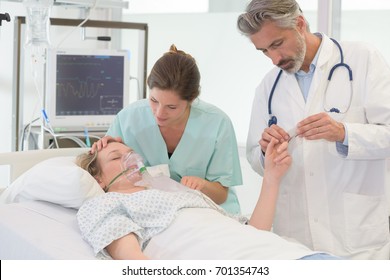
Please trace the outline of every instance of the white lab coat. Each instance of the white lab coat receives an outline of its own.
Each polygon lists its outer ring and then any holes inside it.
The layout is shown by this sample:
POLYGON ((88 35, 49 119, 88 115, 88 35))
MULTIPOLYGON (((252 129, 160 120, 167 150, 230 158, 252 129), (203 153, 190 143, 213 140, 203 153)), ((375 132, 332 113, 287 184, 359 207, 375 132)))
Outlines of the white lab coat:
MULTIPOLYGON (((329 113, 335 119, 345 124, 348 135, 349 146, 347 158, 338 153, 335 142, 323 140, 307 140, 297 137, 290 142, 289 149, 293 159, 293 163, 282 182, 278 200, 274 228, 276 233, 299 241, 314 250, 322 250, 344 257, 358 259, 389 259, 390 255, 389 215, 385 188, 390 189, 390 166, 386 158, 390 158, 390 69, 376 49, 360 43, 346 43, 341 43, 346 62, 353 70, 353 95, 351 107, 346 114, 329 113)), ((324 111, 324 107, 338 107, 342 111, 348 104, 350 92, 347 71, 344 69, 336 70, 326 93, 326 102, 324 101, 325 83, 331 67, 340 62, 340 52, 334 43, 323 34, 323 42, 306 104, 294 74, 283 72, 275 91, 272 102, 272 112, 278 119, 278 125, 288 132, 294 129, 299 121, 311 115, 324 111)), ((253 169, 262 176, 263 170, 259 141, 269 119, 268 112, 268 98, 279 69, 275 68, 267 74, 256 90, 247 141, 247 158, 253 169)))

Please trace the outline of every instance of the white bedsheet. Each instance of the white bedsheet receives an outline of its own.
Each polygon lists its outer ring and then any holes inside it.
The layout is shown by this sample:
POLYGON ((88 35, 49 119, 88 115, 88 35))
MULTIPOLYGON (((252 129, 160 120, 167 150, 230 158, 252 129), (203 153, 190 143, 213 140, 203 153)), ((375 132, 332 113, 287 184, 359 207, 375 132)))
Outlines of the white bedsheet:
POLYGON ((242 224, 226 216, 221 218, 221 214, 212 209, 205 208, 201 209, 186 208, 181 210, 171 226, 151 239, 144 252, 148 256, 154 259, 179 260, 199 260, 203 259, 212 260, 270 260, 277 259, 281 260, 298 259, 316 253, 302 245, 291 241, 288 241, 268 231, 260 231, 251 226, 242 224))
POLYGON ((77 222, 75 209, 65 208, 61 206, 46 202, 36 201, 29 201, 29 202, 6 204, 0 206, 0 259, 5 260, 30 260, 35 259, 44 260, 51 259, 66 260, 89 259, 95 259, 92 249, 81 237, 77 222))

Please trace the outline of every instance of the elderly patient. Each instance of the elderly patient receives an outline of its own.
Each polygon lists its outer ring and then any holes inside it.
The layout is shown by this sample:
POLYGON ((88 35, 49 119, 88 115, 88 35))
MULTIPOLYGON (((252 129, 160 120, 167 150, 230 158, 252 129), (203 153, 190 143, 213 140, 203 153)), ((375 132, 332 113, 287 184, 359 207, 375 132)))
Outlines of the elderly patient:
POLYGON ((133 175, 128 180, 121 163, 123 156, 131 152, 130 148, 119 142, 110 142, 107 147, 93 154, 83 154, 78 157, 78 163, 94 177, 106 193, 86 201, 77 214, 79 225, 84 239, 92 246, 95 253, 99 258, 128 259, 317 259, 331 259, 336 257, 322 253, 313 252, 301 244, 286 240, 270 231, 273 219, 280 180, 292 162, 287 150, 287 143, 276 146, 273 141, 269 144, 265 158, 265 172, 262 189, 256 206, 250 219, 240 216, 231 216, 204 194, 196 190, 185 188, 180 191, 168 191, 146 186, 139 183, 142 177, 133 175))

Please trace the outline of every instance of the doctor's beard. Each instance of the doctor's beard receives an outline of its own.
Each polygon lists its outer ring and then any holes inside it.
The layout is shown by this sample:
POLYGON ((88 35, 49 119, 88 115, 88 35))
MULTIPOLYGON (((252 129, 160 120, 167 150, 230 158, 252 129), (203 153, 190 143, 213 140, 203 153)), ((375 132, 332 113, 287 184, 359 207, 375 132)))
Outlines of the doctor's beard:
POLYGON ((295 57, 292 57, 288 59, 281 60, 278 64, 277 66, 284 70, 285 71, 292 74, 298 72, 301 68, 303 64, 306 52, 306 45, 304 39, 305 38, 298 33, 296 37, 297 41, 297 53, 295 57))

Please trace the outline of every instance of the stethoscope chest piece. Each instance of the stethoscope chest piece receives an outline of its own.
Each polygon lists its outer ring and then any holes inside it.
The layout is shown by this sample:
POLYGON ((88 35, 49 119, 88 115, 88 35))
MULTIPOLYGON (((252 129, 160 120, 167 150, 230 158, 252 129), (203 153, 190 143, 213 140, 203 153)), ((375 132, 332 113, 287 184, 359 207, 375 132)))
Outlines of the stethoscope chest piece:
POLYGON ((277 124, 277 120, 276 116, 270 116, 270 118, 268 122, 268 127, 271 127, 274 123, 276 125, 277 124))

